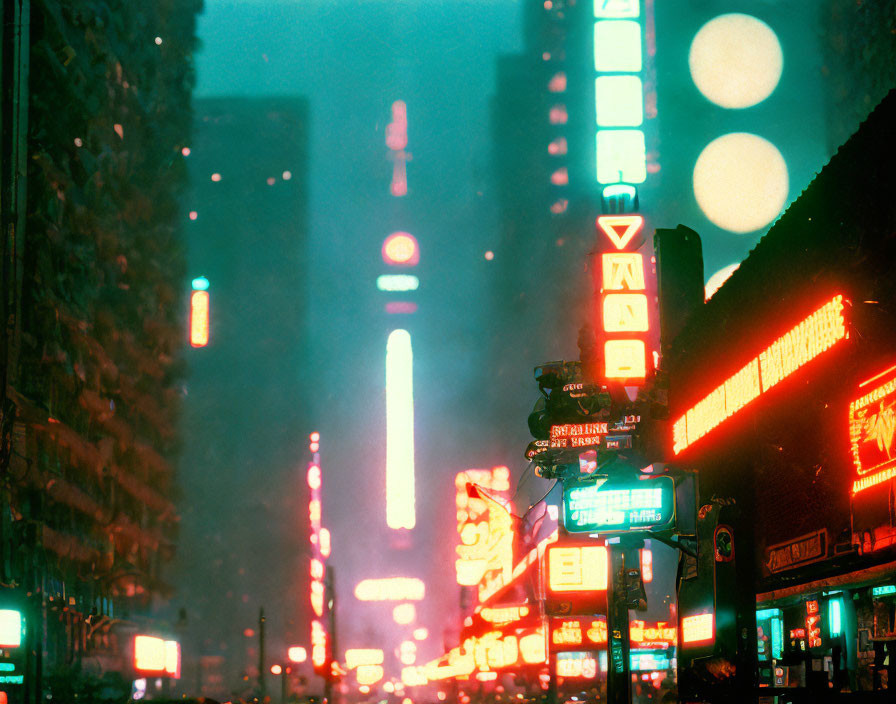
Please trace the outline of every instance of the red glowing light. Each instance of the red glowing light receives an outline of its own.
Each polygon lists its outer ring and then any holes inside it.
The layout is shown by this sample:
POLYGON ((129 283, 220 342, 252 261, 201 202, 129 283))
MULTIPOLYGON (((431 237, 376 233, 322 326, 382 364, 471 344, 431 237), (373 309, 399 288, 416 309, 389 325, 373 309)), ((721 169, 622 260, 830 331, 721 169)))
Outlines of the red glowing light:
POLYGON ((196 211, 190 211, 189 215, 189 219, 195 221, 198 217, 198 212, 196 211))
POLYGON ((623 250, 642 229, 644 221, 642 216, 638 215, 621 215, 617 216, 601 216, 597 218, 597 223, 598 229, 608 237, 617 250, 623 250))
POLYGON ((209 291, 201 290, 192 291, 191 298, 190 333, 190 344, 195 348, 207 346, 209 339, 209 291))
POLYGON ((279 675, 282 673, 282 669, 281 665, 277 664, 275 664, 271 666, 270 670, 273 675, 279 675))
MULTIPOLYGON (((770 389, 847 336, 843 295, 837 295, 779 338, 677 419, 673 427, 673 453, 678 454, 714 429, 725 420, 738 412, 753 400, 770 389)), ((854 487, 854 493, 864 487, 854 487)))
POLYGON ((550 108, 549 115, 549 120, 550 124, 566 124, 568 120, 568 113, 565 105, 559 104, 550 108))
POLYGON ((651 582, 653 577, 652 566, 652 550, 648 548, 642 548, 640 551, 641 574, 643 582, 647 583, 651 582))
POLYGON ((191 151, 189 147, 183 147, 181 151, 182 155, 186 157, 190 155, 191 151))
POLYGON ((387 264, 403 266, 413 266, 418 264, 420 255, 417 241, 411 233, 403 232, 394 232, 385 239, 382 248, 382 253, 383 259, 387 264))
POLYGON ((320 441, 320 433, 319 433, 315 431, 310 434, 309 438, 310 442, 316 443, 320 441))
POLYGON ((311 489, 316 490, 320 488, 322 483, 320 466, 312 464, 308 469, 307 478, 308 484, 311 489))
POLYGON ((386 130, 386 143, 389 149, 395 151, 399 151, 405 149, 408 143, 407 132, 407 108, 404 102, 399 100, 392 103, 392 122, 387 125, 386 130))
POLYGON ((485 252, 484 257, 487 261, 492 261, 494 258, 494 252, 490 250, 485 252))
POLYGON ((392 301, 385 304, 385 310, 387 314, 412 314, 416 312, 418 308, 417 304, 413 302, 392 301))
POLYGON ((566 74, 563 72, 555 73, 550 80, 548 86, 548 91, 556 93, 560 93, 566 91, 567 83, 566 74))
POLYGON ((550 206, 551 213, 556 215, 564 213, 568 207, 568 200, 564 199, 556 201, 550 206))
POLYGON ((549 143, 548 148, 549 154, 553 156, 563 155, 567 154, 568 147, 567 142, 565 137, 558 137, 549 143))
POLYGON ((220 182, 222 178, 220 173, 215 172, 211 176, 211 180, 214 182, 220 182))
POLYGON ((550 179, 552 184, 559 186, 567 185, 569 180, 568 177, 568 172, 566 167, 562 167, 554 171, 551 175, 550 179))
POLYGON ((849 405, 849 425, 851 452, 857 476, 852 487, 853 494, 884 483, 896 476, 896 456, 891 452, 896 434, 893 409, 896 404, 896 366, 860 384, 860 389, 873 381, 879 384, 849 405))

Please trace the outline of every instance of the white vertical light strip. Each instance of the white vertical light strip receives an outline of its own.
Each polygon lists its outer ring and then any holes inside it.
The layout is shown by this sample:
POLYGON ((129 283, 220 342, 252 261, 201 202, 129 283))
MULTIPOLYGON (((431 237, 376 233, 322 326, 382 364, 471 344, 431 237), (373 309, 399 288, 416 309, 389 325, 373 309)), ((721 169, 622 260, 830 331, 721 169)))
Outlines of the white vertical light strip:
POLYGON ((387 428, 386 457, 386 520, 389 527, 395 529, 412 529, 415 525, 414 429, 413 384, 413 356, 409 331, 398 329, 391 332, 388 338, 386 354, 386 424, 387 428))

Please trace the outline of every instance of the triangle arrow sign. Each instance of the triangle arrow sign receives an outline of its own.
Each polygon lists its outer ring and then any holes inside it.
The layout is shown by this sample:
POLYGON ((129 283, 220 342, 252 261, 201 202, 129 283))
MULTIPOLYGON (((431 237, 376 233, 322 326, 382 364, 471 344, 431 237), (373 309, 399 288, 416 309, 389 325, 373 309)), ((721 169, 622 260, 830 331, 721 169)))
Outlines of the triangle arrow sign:
POLYGON ((641 229, 643 225, 643 217, 639 215, 620 215, 618 216, 600 216, 597 220, 597 225, 599 229, 605 233, 617 249, 622 250, 635 236, 641 229))

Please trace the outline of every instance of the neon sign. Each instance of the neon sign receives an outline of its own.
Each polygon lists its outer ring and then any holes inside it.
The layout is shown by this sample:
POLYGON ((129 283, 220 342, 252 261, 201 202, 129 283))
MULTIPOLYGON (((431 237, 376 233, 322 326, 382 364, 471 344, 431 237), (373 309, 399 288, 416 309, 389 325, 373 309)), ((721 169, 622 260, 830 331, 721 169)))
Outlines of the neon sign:
POLYGON ((676 455, 708 434, 724 421, 738 412, 751 402, 843 339, 848 338, 843 310, 844 300, 842 295, 837 295, 780 337, 678 418, 673 425, 673 450, 676 455))
POLYGON ((632 486, 607 488, 602 484, 569 487, 563 492, 563 524, 568 532, 607 532, 649 529, 668 526, 674 518, 674 479, 662 476, 648 481, 641 481, 632 486))
POLYGON ((548 590, 555 593, 603 591, 607 590, 608 568, 607 547, 602 545, 580 545, 576 546, 556 545, 548 548, 546 556, 548 590))
POLYGON ((521 606, 514 606, 490 608, 482 608, 479 612, 479 616, 484 620, 490 623, 497 624, 508 624, 520 620, 530 614, 530 607, 523 605, 521 606))
POLYGON ((407 194, 408 190, 406 163, 410 156, 405 150, 408 144, 407 123, 407 111, 406 104, 401 100, 393 102, 391 109, 392 120, 386 127, 386 144, 392 153, 393 165, 393 175, 389 190, 393 196, 401 197, 407 194))
POLYGON ((582 679, 595 679, 599 670, 598 663, 593 653, 585 652, 572 652, 564 653, 557 653, 556 674, 560 677, 582 679))
POLYGON ((875 387, 850 404, 849 413, 849 424, 851 451, 858 478, 853 483, 853 494, 889 480, 896 476, 896 410, 896 367, 892 367, 859 386, 865 386, 872 382, 878 382, 875 387))
POLYGON ((195 348, 207 346, 209 339, 209 292, 206 290, 194 290, 191 295, 190 332, 190 345, 195 348))
POLYGON ((503 578, 509 579, 513 566, 513 531, 509 497, 509 468, 501 466, 490 470, 480 469, 471 469, 457 474, 455 479, 456 493, 457 526, 460 543, 456 548, 458 558, 455 563, 457 583, 466 586, 476 586, 490 571, 500 571, 503 578), (467 485, 471 483, 487 491, 494 501, 481 495, 468 496, 467 485))
POLYGON ((697 643, 711 641, 714 639, 714 613, 706 613, 683 617, 681 618, 681 631, 683 643, 697 643))
POLYGON ((21 646, 23 631, 23 620, 21 612, 17 610, 8 609, 4 609, 0 611, 0 648, 15 648, 21 646))
POLYGON ((603 332, 610 337, 604 341, 604 378, 618 380, 644 380, 647 372, 647 352, 643 333, 649 330, 648 305, 642 255, 637 252, 620 251, 630 245, 634 247, 641 245, 637 236, 643 227, 644 221, 640 215, 604 215, 597 218, 597 227, 611 242, 615 250, 601 255, 601 295, 600 314, 603 332))
POLYGON ((608 639, 606 621, 587 617, 573 618, 552 619, 550 634, 550 646, 552 651, 575 650, 589 649, 594 646, 606 645, 608 639))
POLYGON ((586 447, 600 444, 601 438, 608 433, 608 423, 604 422, 593 423, 553 425, 550 429, 550 448, 586 447))
POLYGON ((410 332, 398 328, 390 333, 387 342, 386 365, 386 521, 390 529, 413 529, 416 523, 415 510, 414 418, 413 389, 413 355, 410 332))

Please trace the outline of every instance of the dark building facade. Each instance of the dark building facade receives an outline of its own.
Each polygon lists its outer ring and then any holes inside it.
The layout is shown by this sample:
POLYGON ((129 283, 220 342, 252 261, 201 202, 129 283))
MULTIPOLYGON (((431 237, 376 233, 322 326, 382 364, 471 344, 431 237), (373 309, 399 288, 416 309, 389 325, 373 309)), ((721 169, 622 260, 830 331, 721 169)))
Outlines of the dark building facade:
POLYGON ((174 501, 177 482, 172 461, 179 447, 176 426, 182 373, 184 255, 178 231, 179 191, 185 176, 180 149, 189 141, 195 18, 201 2, 149 9, 94 2, 89 8, 51 0, 4 3, 2 98, 3 169, 2 174, 4 362, 0 507, 0 609, 21 615, 22 644, 11 648, 4 633, 2 686, 11 702, 99 696, 91 683, 102 677, 124 697, 135 679, 134 638, 137 633, 177 641, 177 630, 159 620, 160 609, 172 592, 163 569, 175 550, 178 516, 174 501))
POLYGON ((705 673, 700 682, 682 683, 685 695, 739 680, 742 692, 752 692, 752 686, 810 688, 819 696, 831 690, 867 691, 887 687, 889 651, 896 639, 893 617, 896 588, 896 523, 893 512, 893 374, 896 361, 894 263, 893 144, 890 128, 896 112, 896 93, 891 92, 757 245, 728 282, 686 324, 663 363, 670 379, 670 455, 681 469, 698 471, 700 520, 716 528, 699 541, 711 555, 696 576, 683 564, 680 592, 681 643, 680 669, 705 673), (736 676, 717 667, 720 659, 737 664, 736 676), (725 592, 720 586, 733 576, 735 586, 725 592))

